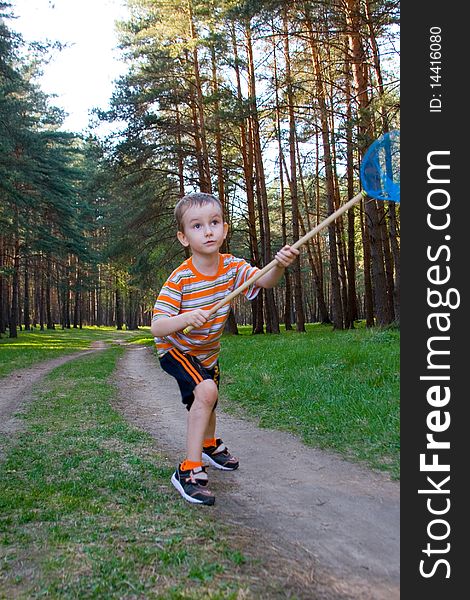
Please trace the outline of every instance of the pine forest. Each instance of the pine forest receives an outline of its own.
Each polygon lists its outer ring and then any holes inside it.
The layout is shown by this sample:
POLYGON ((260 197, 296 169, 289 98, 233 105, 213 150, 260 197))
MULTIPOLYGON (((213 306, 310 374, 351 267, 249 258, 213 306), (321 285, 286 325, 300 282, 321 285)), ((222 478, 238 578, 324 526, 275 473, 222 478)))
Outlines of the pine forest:
MULTIPOLYGON (((359 168, 366 149, 383 133, 399 128, 399 1, 387 0, 127 0, 129 19, 118 23, 120 53, 127 70, 115 83, 108 110, 94 110, 88 132, 63 131, 64 114, 38 84, 39 75, 53 52, 60 52, 60 42, 27 44, 14 29, 14 2, 0 1, 0 336, 16 337, 19 330, 63 328, 102 325, 131 329, 150 324, 151 310, 162 283, 186 255, 176 236, 173 208, 179 197, 193 191, 211 192, 221 200, 230 230, 223 250, 244 258, 256 266, 267 265, 281 246, 293 243, 361 190, 359 168)), ((364 199, 303 246, 301 254, 275 289, 264 290, 252 304, 236 299, 226 328, 236 334, 238 325, 251 325, 253 333, 278 333, 281 326, 301 332, 310 321, 331 324, 333 329, 350 329, 360 319, 369 327, 400 325, 400 204, 364 199)))

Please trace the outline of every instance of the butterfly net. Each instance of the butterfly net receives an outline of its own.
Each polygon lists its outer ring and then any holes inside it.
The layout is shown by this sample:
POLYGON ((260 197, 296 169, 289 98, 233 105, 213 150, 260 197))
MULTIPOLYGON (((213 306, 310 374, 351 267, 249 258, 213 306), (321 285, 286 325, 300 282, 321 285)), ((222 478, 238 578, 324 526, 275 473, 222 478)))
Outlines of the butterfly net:
POLYGON ((399 130, 393 130, 383 135, 369 147, 363 158, 360 169, 361 181, 363 189, 370 197, 381 200, 387 200, 396 202, 400 202, 400 134, 399 130))

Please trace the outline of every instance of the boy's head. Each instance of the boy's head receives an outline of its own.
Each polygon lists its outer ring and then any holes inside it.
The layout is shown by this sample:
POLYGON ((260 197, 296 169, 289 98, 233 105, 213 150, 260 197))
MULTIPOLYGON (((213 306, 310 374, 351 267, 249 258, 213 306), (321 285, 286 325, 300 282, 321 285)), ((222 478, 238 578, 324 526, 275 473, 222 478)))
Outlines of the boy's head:
POLYGON ((223 208, 220 200, 211 194, 199 192, 188 194, 181 198, 176 205, 174 211, 178 231, 185 233, 184 232, 184 216, 188 209, 196 207, 201 207, 207 204, 213 204, 220 212, 220 216, 223 217, 223 208))

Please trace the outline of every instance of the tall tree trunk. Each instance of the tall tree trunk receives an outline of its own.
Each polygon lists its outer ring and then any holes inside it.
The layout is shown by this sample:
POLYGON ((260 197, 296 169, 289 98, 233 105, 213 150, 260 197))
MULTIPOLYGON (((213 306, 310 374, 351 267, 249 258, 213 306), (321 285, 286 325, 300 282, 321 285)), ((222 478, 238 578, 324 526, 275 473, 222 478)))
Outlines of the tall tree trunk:
MULTIPOLYGON (((359 0, 345 0, 343 6, 345 7, 349 49, 357 99, 361 116, 359 127, 361 139, 372 139, 372 125, 369 107, 368 88, 368 70, 367 61, 361 38, 361 5, 359 0)), ((376 201, 370 200, 365 203, 366 219, 370 243, 370 248, 373 283, 373 290, 375 302, 375 310, 378 325, 383 326, 392 322, 387 295, 387 285, 384 264, 384 260, 378 211, 376 201)), ((361 151, 365 153, 365 148, 361 151)))
MULTIPOLYGON (((372 16, 370 6, 370 0, 364 0, 364 8, 367 25, 369 32, 368 41, 370 45, 372 52, 374 69, 377 80, 377 90, 380 98, 383 98, 385 91, 380 63, 380 54, 372 16)), ((382 128, 383 132, 389 132, 389 123, 385 105, 380 102, 379 107, 382 124, 382 128)))
MULTIPOLYGON (((279 85, 278 70, 276 48, 277 41, 274 33, 275 29, 273 21, 272 25, 273 37, 273 67, 275 94, 275 119, 276 137, 278 146, 279 168, 279 186, 281 210, 281 223, 282 243, 284 247, 287 243, 287 224, 285 200, 284 173, 284 160, 281 135, 281 114, 279 94, 279 85)), ((285 287, 284 320, 285 330, 288 331, 292 330, 292 298, 290 271, 287 268, 284 273, 285 287)))
MULTIPOLYGON (((347 237, 348 235, 347 252, 348 295, 348 304, 346 324, 349 328, 354 328, 354 323, 358 316, 356 282, 355 231, 355 206, 348 211, 347 237)), ((355 194, 354 183, 354 162, 353 139, 352 115, 350 78, 346 76, 346 165, 348 198, 353 198, 355 194)), ((346 60, 346 73, 349 73, 349 62, 346 60)))
MULTIPOLYGON (((196 90, 196 84, 192 82, 189 82, 189 101, 192 119, 192 124, 195 152, 195 156, 198 168, 199 184, 200 191, 207 193, 212 193, 210 180, 207 179, 207 173, 204 161, 204 154, 202 145, 199 119, 198 112, 198 104, 196 90)), ((185 51, 186 59, 189 66, 191 62, 188 52, 185 51)))
POLYGON ((379 201, 377 204, 377 211, 379 222, 379 228, 381 235, 382 248, 384 260, 385 275, 386 283, 386 295, 388 306, 388 310, 390 322, 395 320, 394 305, 394 276, 393 261, 390 246, 390 242, 388 234, 384 203, 379 201))
POLYGON ((365 223, 366 215, 361 200, 361 228, 363 241, 364 263, 364 305, 366 325, 368 327, 373 327, 375 324, 374 314, 373 295, 371 273, 370 241, 369 238, 369 229, 365 223))
MULTIPOLYGON (((223 208, 224 220, 228 222, 228 212, 225 200, 225 188, 222 147, 222 140, 220 118, 219 96, 218 77, 218 70, 214 45, 211 45, 212 86, 214 101, 214 116, 215 136, 217 175, 217 182, 218 196, 223 208)), ((238 335, 238 330, 234 312, 231 307, 229 313, 224 330, 225 331, 234 335, 238 335)), ((226 238, 221 249, 223 252, 228 252, 228 242, 226 238)))
MULTIPOLYGON (((306 8, 306 21, 313 68, 314 72, 316 95, 319 107, 319 112, 322 135, 323 155, 325 167, 325 177, 328 215, 334 213, 334 185, 330 141, 329 137, 330 135, 328 119, 328 109, 326 103, 319 57, 318 52, 318 44, 315 36, 312 22, 308 11, 306 8)), ((328 232, 330 265, 332 305, 331 315, 334 329, 343 329, 343 318, 338 266, 336 235, 336 227, 334 223, 328 226, 328 232)))
POLYGON ((116 322, 116 326, 117 330, 122 331, 124 322, 123 307, 122 296, 118 278, 116 275, 115 282, 115 302, 116 322))
POLYGON ((138 294, 135 290, 131 289, 128 295, 128 306, 126 326, 127 330, 134 330, 138 329, 138 323, 139 301, 138 294))
POLYGON ((60 302, 59 306, 60 314, 61 328, 66 330, 68 322, 68 279, 65 270, 65 265, 59 273, 57 284, 57 293, 60 298, 60 302))
POLYGON ((398 240, 398 229, 395 202, 389 202, 389 212, 390 234, 391 247, 395 271, 394 300, 394 306, 395 320, 398 325, 400 322, 400 250, 398 240))
POLYGON ((16 207, 15 216, 15 230, 14 251, 13 264, 12 285, 11 304, 9 318, 9 338, 17 338, 18 316, 18 308, 19 304, 18 300, 19 292, 19 279, 20 257, 20 249, 19 234, 17 233, 18 227, 18 210, 16 207))
MULTIPOLYGON (((345 237, 343 217, 335 219, 336 230, 337 252, 339 263, 339 276, 341 285, 340 287, 342 302, 343 325, 349 329, 349 323, 347 322, 348 300, 348 285, 346 267, 346 258, 345 237)), ((330 120, 331 141, 333 172, 334 194, 334 207, 336 211, 339 208, 341 203, 337 169, 336 167, 337 163, 334 121, 332 117, 330 120)))
MULTIPOLYGON (((322 323, 326 324, 331 322, 329 318, 328 311, 324 297, 322 284, 322 280, 319 276, 317 267, 315 263, 314 251, 311 250, 315 248, 314 244, 310 241, 306 245, 308 258, 312 274, 313 283, 318 305, 319 318, 322 323)), ((304 206, 307 222, 307 230, 304 224, 300 211, 298 213, 302 234, 304 235, 313 228, 311 223, 308 205, 307 191, 305 185, 300 162, 298 166, 299 174, 299 178, 301 185, 304 202, 304 206)), ((299 157, 300 155, 298 148, 298 140, 297 143, 297 153, 299 157)))
POLYGON ((25 331, 31 331, 31 318, 30 311, 31 313, 30 292, 29 262, 28 256, 25 255, 24 262, 24 286, 23 303, 24 327, 25 331))
POLYGON ((184 162, 182 149, 181 126, 181 121, 179 108, 178 104, 175 104, 176 124, 176 143, 178 171, 179 196, 180 198, 185 195, 184 174, 184 162))
MULTIPOLYGON (((254 157, 254 162, 256 177, 256 188, 259 201, 260 231, 260 239, 263 234, 261 242, 261 249, 264 265, 268 264, 272 260, 271 253, 271 243, 270 226, 266 185, 264 168, 262 155, 260 127, 257 103, 255 69, 251 32, 251 23, 248 21, 245 29, 248 60, 248 91, 250 103, 250 114, 252 126, 252 133, 254 157)), ((272 289, 265 289, 264 294, 266 305, 266 331, 269 333, 279 333, 279 319, 272 289)))
POLYGON ((81 276, 80 272, 79 261, 76 257, 75 276, 74 302, 73 321, 73 328, 78 328, 79 326, 80 315, 81 295, 81 289, 80 280, 81 276))
MULTIPOLYGON (((312 242, 312 253, 314 257, 314 263, 316 266, 316 275, 318 279, 316 281, 318 292, 318 299, 319 319, 322 324, 331 324, 331 321, 328 308, 329 303, 325 297, 325 281, 323 265, 323 251, 321 243, 321 236, 317 236, 312 242)), ((316 136, 315 161, 315 216, 316 220, 315 225, 318 225, 322 219, 321 214, 320 199, 321 195, 320 182, 319 140, 316 136)), ((311 224, 309 220, 311 229, 311 224)))
POLYGON ((3 267, 7 265, 5 265, 5 240, 4 236, 0 234, 0 336, 5 333, 7 325, 7 307, 8 305, 6 297, 6 289, 5 280, 2 274, 3 272, 3 267))
POLYGON ((79 327, 80 311, 80 301, 81 303, 80 297, 81 295, 79 289, 76 289, 74 293, 73 317, 73 328, 77 329, 79 327))
POLYGON ((32 300, 33 304, 32 311, 32 328, 35 329, 39 323, 40 319, 41 285, 41 268, 40 257, 37 257, 33 265, 33 289, 32 300))
POLYGON ((103 325, 103 306, 102 293, 103 287, 102 273, 102 269, 101 265, 98 265, 98 279, 97 284, 95 287, 96 319, 96 325, 101 326, 103 325))
MULTIPOLYGON (((325 81, 324 88, 327 101, 330 136, 331 156, 333 177, 334 199, 334 209, 338 209, 341 203, 340 188, 338 179, 337 160, 336 125, 335 111, 334 107, 336 91, 336 85, 332 77, 324 77, 325 81)), ((342 301, 343 327, 350 327, 347 320, 348 310, 348 285, 346 263, 346 245, 343 216, 335 220, 336 230, 337 252, 339 267, 340 292, 342 301)), ((325 55, 324 64, 330 65, 334 63, 335 59, 332 55, 331 34, 328 25, 328 19, 324 8, 322 12, 323 26, 323 34, 325 38, 322 46, 324 50, 325 55)))
POLYGON ((65 325, 67 329, 71 329, 71 270, 70 257, 67 262, 65 271, 66 275, 65 288, 65 325))
MULTIPOLYGON (((283 19, 284 52, 286 71, 288 111, 289 117, 289 147, 290 169, 290 191, 292 211, 292 230, 294 241, 296 241, 300 238, 299 217, 298 219, 299 212, 296 158, 296 127, 294 111, 294 102, 293 85, 291 72, 290 59, 289 36, 287 14, 287 9, 284 8, 283 19)), ((296 322, 296 328, 298 332, 305 332, 305 321, 301 273, 301 256, 292 265, 294 284, 295 312, 296 322)))
MULTIPOLYGON (((251 119, 245 118, 244 111, 240 120, 241 151, 243 163, 243 170, 246 190, 247 202, 250 255, 252 264, 259 267, 261 264, 258 247, 258 238, 256 228, 254 181, 254 171, 251 126, 251 119)), ((253 329, 253 333, 263 333, 264 329, 264 325, 262 295, 260 294, 251 304, 253 329)), ((243 104, 243 99, 241 83, 241 77, 239 65, 238 49, 234 25, 231 29, 232 44, 234 55, 234 67, 237 85, 237 100, 241 111, 243 104)))
POLYGON ((193 72, 195 84, 196 102, 201 148, 201 170, 202 168, 201 189, 202 192, 212 193, 212 187, 210 174, 209 159, 207 144, 203 96, 198 55, 198 38, 195 27, 192 10, 192 2, 189 2, 189 20, 190 34, 193 48, 192 55, 193 72))
POLYGON ((214 44, 211 48, 212 85, 212 90, 214 101, 214 119, 215 141, 217 172, 217 183, 218 197, 224 208, 224 214, 227 215, 225 204, 225 188, 223 162, 221 129, 220 118, 219 96, 218 77, 218 71, 214 44))
MULTIPOLYGON (((396 212, 396 206, 394 202, 388 202, 389 222, 389 237, 390 243, 391 259, 385 253, 386 259, 393 261, 391 265, 388 261, 387 282, 389 287, 388 292, 389 296, 393 294, 393 305, 390 312, 394 316, 395 322, 399 323, 400 319, 400 252, 398 240, 398 232, 396 212)), ((381 68, 380 54, 370 7, 370 0, 366 0, 364 6, 369 34, 369 39, 373 57, 374 70, 377 82, 377 89, 379 97, 383 99, 385 92, 381 68)), ((383 133, 388 132, 390 127, 385 102, 380 102, 380 111, 383 133)))
POLYGON ((52 306, 51 299, 51 294, 52 290, 51 279, 52 275, 51 273, 52 265, 52 261, 48 256, 47 260, 46 281, 45 294, 46 310, 46 314, 47 330, 51 330, 55 329, 55 325, 54 321, 52 317, 52 313, 51 306, 52 306))
MULTIPOLYGON (((331 323, 328 313, 323 291, 323 280, 319 277, 312 249, 313 244, 309 241, 306 245, 308 258, 312 274, 313 283, 318 306, 319 319, 321 323, 326 324, 331 323)), ((300 214, 299 215, 299 219, 302 231, 302 235, 305 235, 311 228, 307 230, 300 214)))
POLYGON ((39 315, 39 320, 40 330, 43 331, 45 322, 45 278, 43 270, 43 261, 41 257, 41 267, 39 275, 40 279, 39 305, 38 303, 39 309, 38 313, 39 315))

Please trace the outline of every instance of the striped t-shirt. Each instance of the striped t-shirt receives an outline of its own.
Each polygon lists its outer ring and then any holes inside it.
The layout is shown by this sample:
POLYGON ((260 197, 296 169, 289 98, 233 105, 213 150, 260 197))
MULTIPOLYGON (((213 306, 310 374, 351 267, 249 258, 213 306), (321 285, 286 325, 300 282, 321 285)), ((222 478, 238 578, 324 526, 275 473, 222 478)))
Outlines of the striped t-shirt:
MULTIPOLYGON (((153 320, 174 316, 197 309, 209 310, 258 271, 258 267, 253 267, 243 259, 237 258, 229 254, 220 254, 219 267, 215 276, 209 276, 199 273, 194 266, 191 257, 175 269, 163 286, 155 303, 153 311, 153 320)), ((174 347, 196 357, 207 368, 211 368, 216 364, 220 349, 220 340, 230 309, 230 303, 219 309, 202 328, 194 329, 187 334, 179 331, 160 338, 156 336, 155 341, 159 358, 174 347)), ((242 292, 248 300, 253 300, 261 289, 255 283, 242 292)))

